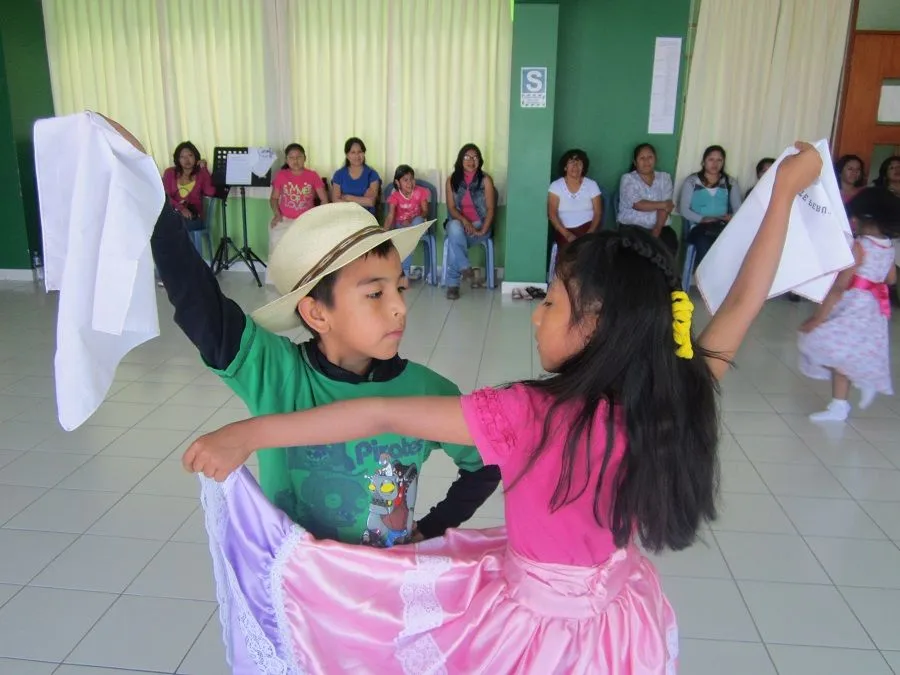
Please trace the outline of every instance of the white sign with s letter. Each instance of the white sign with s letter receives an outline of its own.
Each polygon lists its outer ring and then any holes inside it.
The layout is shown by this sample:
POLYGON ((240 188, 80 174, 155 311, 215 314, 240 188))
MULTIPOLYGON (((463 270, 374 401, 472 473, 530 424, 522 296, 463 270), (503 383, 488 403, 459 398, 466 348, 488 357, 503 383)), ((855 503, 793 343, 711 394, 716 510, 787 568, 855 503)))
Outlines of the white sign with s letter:
POLYGON ((547 104, 548 76, 548 72, 546 67, 521 67, 520 92, 520 107, 525 108, 546 108, 547 104))

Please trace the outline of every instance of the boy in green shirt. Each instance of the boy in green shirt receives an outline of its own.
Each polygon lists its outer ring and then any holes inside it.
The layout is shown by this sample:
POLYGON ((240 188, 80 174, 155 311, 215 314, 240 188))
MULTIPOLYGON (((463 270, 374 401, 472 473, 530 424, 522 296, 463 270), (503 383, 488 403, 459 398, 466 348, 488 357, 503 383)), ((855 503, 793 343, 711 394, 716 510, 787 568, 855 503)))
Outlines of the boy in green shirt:
MULTIPOLYGON (((269 263, 269 273, 282 297, 247 317, 237 304, 225 297, 208 267, 196 252, 173 209, 166 206, 159 217, 151 242, 155 261, 175 312, 175 320, 199 350, 204 361, 246 403, 252 415, 291 412, 346 399, 376 396, 459 395, 458 387, 426 367, 399 358, 397 351, 405 327, 406 309, 402 294, 407 285, 400 261, 411 252, 429 224, 384 232, 370 213, 353 202, 318 206, 303 215, 283 236, 269 263), (300 346, 275 334, 305 325, 316 337, 300 346)), ((416 523, 415 512, 418 478, 424 461, 436 446, 433 442, 390 434, 340 444, 263 450, 258 453, 260 484, 265 496, 316 537, 383 547, 436 536, 470 518, 496 488, 500 477, 496 467, 484 467, 474 447, 443 445, 460 470, 445 499, 416 523)))

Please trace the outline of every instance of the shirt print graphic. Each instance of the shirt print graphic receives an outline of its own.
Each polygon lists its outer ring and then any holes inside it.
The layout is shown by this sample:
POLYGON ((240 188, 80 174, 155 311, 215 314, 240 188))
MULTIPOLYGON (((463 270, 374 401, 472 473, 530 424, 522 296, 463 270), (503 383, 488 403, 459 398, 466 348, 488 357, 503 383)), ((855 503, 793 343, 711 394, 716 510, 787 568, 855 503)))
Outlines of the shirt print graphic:
POLYGON ((286 182, 281 193, 281 206, 287 210, 303 213, 314 206, 315 193, 313 187, 310 183, 298 184, 291 182, 286 182))
POLYGON ((415 464, 405 465, 398 460, 394 460, 387 454, 383 454, 380 459, 380 468, 370 475, 368 488, 371 500, 366 526, 361 543, 377 547, 389 547, 410 542, 413 528, 413 508, 415 504, 417 490, 418 472, 415 464))

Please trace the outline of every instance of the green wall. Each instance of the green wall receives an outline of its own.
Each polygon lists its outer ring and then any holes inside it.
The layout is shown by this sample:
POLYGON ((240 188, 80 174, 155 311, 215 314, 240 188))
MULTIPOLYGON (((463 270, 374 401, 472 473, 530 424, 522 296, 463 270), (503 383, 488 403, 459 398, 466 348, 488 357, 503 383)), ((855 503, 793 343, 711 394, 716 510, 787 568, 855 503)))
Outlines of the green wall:
POLYGON ((558 66, 554 136, 554 162, 567 148, 580 147, 587 152, 591 161, 590 175, 610 193, 617 189, 619 177, 630 167, 632 149, 640 142, 650 142, 657 148, 659 169, 674 173, 678 148, 686 67, 682 64, 679 81, 679 102, 674 135, 651 135, 647 133, 652 69, 656 37, 687 37, 691 13, 691 0, 646 0, 636 3, 619 0, 561 0, 559 5, 558 66))
POLYGON ((856 30, 900 31, 900 0, 859 0, 856 30))
POLYGON ((25 225, 14 218, 6 220, 0 231, 0 268, 30 268, 30 257, 28 249, 40 249, 40 232, 34 166, 32 131, 35 120, 54 115, 41 3, 40 0, 21 0, 17 2, 5 2, 0 27, 0 38, 3 44, 3 57, 0 67, 4 72, 5 87, 9 95, 3 103, 6 110, 0 116, 0 136, 11 137, 15 147, 15 157, 0 152, 0 175, 12 176, 14 165, 18 175, 17 181, 18 203, 15 207, 3 199, 4 211, 23 211, 25 225), (26 244, 22 247, 23 227, 26 244))
POLYGON ((555 4, 537 4, 527 3, 516 7, 514 22, 510 85, 509 146, 508 167, 506 248, 504 280, 512 282, 533 282, 542 280, 546 275, 547 227, 546 206, 548 180, 553 150, 554 98, 557 69, 557 25, 560 8, 555 4), (543 67, 547 69, 546 108, 521 107, 521 71, 522 67, 543 67))
MULTIPOLYGON (((10 113, 10 97, 5 67, 0 67, 0 269, 19 268, 27 268, 29 261, 25 217, 20 190, 19 169, 10 113)), ((3 64, 3 36, 0 32, 0 64, 3 64)))

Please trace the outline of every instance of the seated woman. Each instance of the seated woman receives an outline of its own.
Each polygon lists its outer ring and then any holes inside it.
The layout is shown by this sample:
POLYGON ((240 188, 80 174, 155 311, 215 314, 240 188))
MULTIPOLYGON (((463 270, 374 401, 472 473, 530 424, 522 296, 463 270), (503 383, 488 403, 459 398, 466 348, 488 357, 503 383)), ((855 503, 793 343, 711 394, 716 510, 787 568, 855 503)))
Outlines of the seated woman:
POLYGON ((848 154, 840 157, 834 165, 835 172, 840 190, 843 203, 846 204, 866 185, 866 180, 864 163, 862 159, 856 155, 848 154))
MULTIPOLYGON (((771 168, 775 161, 775 159, 770 157, 765 157, 758 161, 755 169, 756 173, 756 184, 760 181, 765 173, 771 168)), ((756 186, 755 184, 749 188, 744 196, 744 201, 748 197, 756 186)))
POLYGON ((447 287, 446 298, 454 300, 460 296, 460 283, 463 276, 472 277, 468 254, 469 247, 480 244, 490 236, 495 213, 496 191, 491 177, 482 170, 483 158, 480 149, 474 144, 469 143, 460 148, 453 172, 446 182, 447 205, 449 217, 445 231, 449 242, 448 260, 443 262, 447 267, 447 287))
MULTIPOLYGON (((215 196, 215 188, 205 162, 194 144, 187 140, 177 146, 173 154, 173 165, 165 170, 162 177, 164 190, 169 199, 171 206, 181 214, 185 228, 189 231, 203 230, 203 198, 215 196)), ((200 243, 196 240, 195 245, 200 243)))
POLYGON ((315 172, 305 167, 305 149, 299 143, 291 143, 285 149, 285 163, 273 178, 270 203, 274 215, 270 223, 268 252, 270 258, 277 244, 284 233, 292 225, 293 221, 318 203, 327 203, 328 199, 322 178, 315 172))
POLYGON ((726 173, 725 168, 726 152, 721 146, 713 145, 704 150, 701 170, 685 179, 680 194, 678 209, 683 218, 693 224, 687 239, 688 243, 694 246, 696 251, 695 261, 698 265, 742 203, 740 187, 736 179, 726 173))
MULTIPOLYGON (((387 200, 388 209, 384 224, 384 229, 404 228, 423 223, 428 215, 430 194, 426 188, 416 184, 414 169, 408 165, 402 164, 395 171, 393 184, 394 188, 387 200)), ((402 268, 406 278, 410 277, 412 253, 402 261, 402 268)))
POLYGON ((597 229, 602 219, 601 191, 597 183, 586 176, 590 165, 589 158, 582 149, 570 149, 563 154, 559 163, 559 177, 550 184, 548 194, 548 217, 553 229, 553 235, 559 249, 578 238, 597 229))
POLYGON ((670 215, 674 209, 672 179, 668 173, 654 170, 657 158, 654 146, 648 143, 642 143, 635 147, 633 154, 633 160, 630 172, 623 175, 620 180, 619 191, 618 222, 619 226, 636 227, 649 230, 674 254, 678 247, 678 237, 669 225, 670 215))
POLYGON ((366 146, 362 140, 353 136, 345 142, 344 150, 345 154, 345 166, 335 172, 332 178, 331 193, 331 202, 347 201, 355 202, 363 206, 374 215, 380 191, 381 181, 379 174, 365 163, 366 146))

